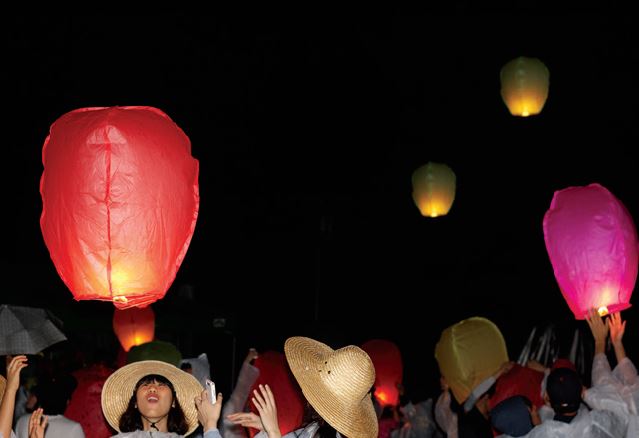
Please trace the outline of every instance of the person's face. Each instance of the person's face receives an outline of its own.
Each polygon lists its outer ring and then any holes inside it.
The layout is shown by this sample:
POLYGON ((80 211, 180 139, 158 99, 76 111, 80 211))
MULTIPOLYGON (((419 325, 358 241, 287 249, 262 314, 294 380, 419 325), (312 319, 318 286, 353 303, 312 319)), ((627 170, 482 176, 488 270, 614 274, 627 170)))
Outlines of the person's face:
POLYGON ((151 420, 158 419, 167 415, 173 403, 173 396, 170 387, 164 383, 153 381, 151 382, 142 384, 136 391, 136 402, 139 412, 144 416, 151 420))

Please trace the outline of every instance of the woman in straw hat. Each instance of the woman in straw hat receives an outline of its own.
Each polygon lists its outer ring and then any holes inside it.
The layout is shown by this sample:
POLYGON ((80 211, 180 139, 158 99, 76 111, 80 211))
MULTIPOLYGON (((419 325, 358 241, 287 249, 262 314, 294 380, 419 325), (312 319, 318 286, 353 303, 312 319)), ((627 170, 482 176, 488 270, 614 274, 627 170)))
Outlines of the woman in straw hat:
MULTIPOLYGON (((285 343, 285 353, 288 364, 306 399, 309 408, 302 426, 293 432, 288 434, 283 438, 315 438, 322 437, 365 438, 378 438, 378 422, 370 392, 375 380, 375 370, 369 355, 357 346, 348 346, 335 350, 320 342, 304 337, 291 337, 285 343)), ((262 430, 254 438, 276 438, 280 436, 274 399, 267 385, 254 392, 253 402, 261 416, 250 413, 241 413, 231 414, 228 418, 235 423, 262 430)))
POLYGON ((152 360, 133 362, 117 370, 106 380, 102 392, 101 400, 103 413, 111 426, 120 433, 115 437, 126 438, 148 437, 159 438, 176 438, 191 434, 198 427, 198 418, 205 431, 204 438, 221 438, 217 425, 220 414, 222 397, 219 393, 215 404, 211 403, 201 385, 193 376, 168 363, 152 360))

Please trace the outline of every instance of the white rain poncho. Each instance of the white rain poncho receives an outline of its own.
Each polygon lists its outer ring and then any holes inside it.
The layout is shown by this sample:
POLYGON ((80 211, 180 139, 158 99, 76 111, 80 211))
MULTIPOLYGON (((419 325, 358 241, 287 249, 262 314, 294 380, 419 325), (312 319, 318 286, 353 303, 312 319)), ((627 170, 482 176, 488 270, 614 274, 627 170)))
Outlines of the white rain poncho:
POLYGON ((636 369, 629 359, 625 357, 612 372, 607 357, 603 354, 597 354, 593 362, 592 377, 593 387, 586 391, 584 399, 593 409, 607 409, 624 418, 627 423, 627 438, 634 438, 639 437, 639 417, 637 413, 639 390, 639 380, 636 369))
POLYGON ((549 420, 534 428, 525 438, 626 438, 627 424, 624 418, 610 411, 596 410, 588 412, 580 412, 571 423, 566 423, 554 420, 549 420))
POLYGON ((446 433, 448 438, 458 438, 458 421, 457 414, 452 411, 450 407, 451 399, 451 395, 450 391, 443 391, 440 395, 435 406, 435 419, 440 428, 446 433))

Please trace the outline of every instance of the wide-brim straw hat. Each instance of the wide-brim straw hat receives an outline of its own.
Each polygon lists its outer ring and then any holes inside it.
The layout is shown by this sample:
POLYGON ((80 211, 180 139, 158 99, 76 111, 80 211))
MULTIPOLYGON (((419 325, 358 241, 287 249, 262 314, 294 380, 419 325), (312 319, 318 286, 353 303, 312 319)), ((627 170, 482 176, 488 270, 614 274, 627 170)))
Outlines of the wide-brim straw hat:
POLYGON ((358 347, 353 345, 335 350, 322 343, 306 337, 290 337, 285 343, 285 354, 290 368, 307 400, 321 417, 341 434, 349 438, 378 438, 378 421, 372 401, 370 390, 375 380, 375 371, 374 366, 368 354, 358 347))
POLYGON ((101 396, 101 401, 103 413, 111 427, 120 433, 119 422, 122 415, 126 410, 133 394, 137 383, 141 378, 151 374, 161 375, 170 381, 174 387, 177 399, 184 413, 188 428, 186 435, 190 434, 198 427, 197 413, 194 398, 201 395, 203 387, 193 376, 170 364, 160 361, 148 360, 129 364, 120 368, 110 375, 104 384, 101 396))
POLYGON ((0 402, 1 402, 3 397, 6 386, 6 380, 1 374, 0 377, 0 402))

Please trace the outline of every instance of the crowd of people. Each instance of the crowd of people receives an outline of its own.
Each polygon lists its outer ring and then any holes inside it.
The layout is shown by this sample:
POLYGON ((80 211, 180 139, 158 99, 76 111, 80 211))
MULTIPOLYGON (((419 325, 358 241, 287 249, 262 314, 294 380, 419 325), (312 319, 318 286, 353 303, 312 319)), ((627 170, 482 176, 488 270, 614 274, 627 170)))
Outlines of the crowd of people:
MULTIPOLYGON (((323 438, 327 437, 362 438, 486 438, 490 437, 639 438, 639 377, 636 368, 627 356, 623 342, 626 324, 618 313, 603 318, 593 309, 586 319, 593 337, 595 350, 590 387, 586 387, 574 364, 562 358, 547 367, 530 360, 524 373, 520 365, 505 360, 483 380, 462 391, 442 373, 440 379, 442 392, 437 399, 414 404, 401 396, 398 405, 381 405, 374 395, 375 367, 369 355, 359 347, 351 345, 336 349, 316 340, 304 337, 290 337, 284 344, 284 355, 293 380, 300 390, 304 411, 296 427, 282 431, 278 407, 285 405, 269 383, 256 383, 260 371, 253 364, 259 353, 251 348, 242 366, 233 393, 225 400, 221 393, 210 395, 188 366, 179 367, 160 360, 141 360, 124 365, 108 375, 99 393, 102 413, 115 437, 128 438, 146 437, 171 438, 190 436, 237 438, 323 438), (612 368, 605 350, 610 344, 617 364, 612 368), (530 372, 538 373, 539 379, 531 378, 530 372)), ((92 430, 84 430, 80 423, 65 417, 65 410, 77 385, 69 376, 59 375, 40 381, 26 393, 21 384, 21 373, 29 364, 26 355, 7 356, 6 377, 0 377, 0 438, 83 437, 95 436, 92 430)), ((474 363, 462 363, 462 367, 472 371, 474 363)))

